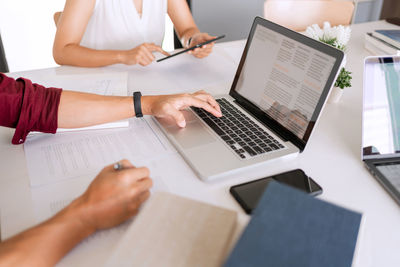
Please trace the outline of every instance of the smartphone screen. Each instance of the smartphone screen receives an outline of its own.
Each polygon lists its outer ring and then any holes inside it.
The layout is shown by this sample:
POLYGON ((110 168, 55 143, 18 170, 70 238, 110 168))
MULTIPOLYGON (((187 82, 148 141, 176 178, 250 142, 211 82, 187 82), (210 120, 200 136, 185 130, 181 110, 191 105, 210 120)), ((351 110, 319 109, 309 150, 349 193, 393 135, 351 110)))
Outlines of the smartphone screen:
POLYGON ((264 178, 249 182, 231 187, 230 191, 231 193, 247 213, 250 214, 257 204, 263 193, 268 185, 270 181, 274 180, 288 185, 312 194, 314 195, 322 192, 322 188, 311 179, 300 169, 295 170, 264 178))

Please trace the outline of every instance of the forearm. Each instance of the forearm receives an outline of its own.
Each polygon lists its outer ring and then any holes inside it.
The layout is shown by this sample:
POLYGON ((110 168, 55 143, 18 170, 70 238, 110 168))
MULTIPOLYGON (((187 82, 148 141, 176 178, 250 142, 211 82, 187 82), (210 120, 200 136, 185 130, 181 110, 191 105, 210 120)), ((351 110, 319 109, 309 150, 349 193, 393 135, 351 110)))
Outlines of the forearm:
POLYGON ((125 119, 134 116, 133 102, 132 97, 104 96, 92 94, 68 91, 62 91, 58 113, 58 128, 74 128, 83 127, 115 121, 125 119))
POLYGON ((168 0, 168 14, 172 21, 182 44, 182 45, 187 46, 189 39, 195 34, 200 32, 195 23, 187 2, 184 0, 168 0))
MULTIPOLYGON (((127 97, 109 96, 105 96, 83 93, 68 91, 62 91, 58 113, 58 128, 74 128, 83 127, 110 122, 129 118, 135 116, 133 101, 132 96, 127 97)), ((152 115, 152 108, 153 102, 157 100, 158 96, 142 96, 141 100, 142 112, 145 115, 152 115)))
POLYGON ((123 62, 123 58, 125 51, 117 50, 96 50, 84 47, 77 44, 69 44, 59 48, 56 43, 53 50, 53 57, 57 64, 64 65, 69 65, 83 67, 99 67, 106 66, 123 62))
POLYGON ((0 244, 0 266, 52 266, 58 262, 66 253, 82 240, 94 232, 96 229, 89 229, 80 219, 82 211, 79 203, 81 200, 77 199, 65 209, 49 220, 35 227, 25 231, 0 244))

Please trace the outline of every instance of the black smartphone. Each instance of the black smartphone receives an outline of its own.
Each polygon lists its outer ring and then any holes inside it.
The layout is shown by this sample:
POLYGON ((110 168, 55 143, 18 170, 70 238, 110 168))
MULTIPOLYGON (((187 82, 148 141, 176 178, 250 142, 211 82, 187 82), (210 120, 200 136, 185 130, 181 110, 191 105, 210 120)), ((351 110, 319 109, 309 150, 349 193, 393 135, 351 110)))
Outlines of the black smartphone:
POLYGON ((288 185, 304 191, 314 196, 318 195, 322 193, 322 188, 312 179, 305 174, 303 170, 299 169, 298 169, 256 180, 233 186, 230 188, 230 192, 233 196, 236 199, 247 214, 251 214, 254 209, 257 205, 260 198, 271 180, 274 180, 288 185))
POLYGON ((204 42, 188 48, 174 54, 172 54, 163 58, 157 60, 157 62, 161 62, 162 61, 173 57, 187 52, 193 50, 202 46, 216 41, 221 39, 225 37, 225 35, 222 35, 215 38, 204 42))

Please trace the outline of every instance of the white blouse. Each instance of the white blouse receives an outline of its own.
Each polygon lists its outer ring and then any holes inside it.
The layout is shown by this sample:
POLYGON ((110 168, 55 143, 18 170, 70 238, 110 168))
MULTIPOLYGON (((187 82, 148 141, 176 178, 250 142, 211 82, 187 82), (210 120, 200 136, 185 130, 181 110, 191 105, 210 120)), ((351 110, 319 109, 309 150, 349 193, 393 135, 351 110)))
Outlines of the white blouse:
POLYGON ((138 14, 135 6, 133 0, 96 0, 96 4, 80 44, 82 46, 98 50, 126 50, 131 49, 143 43, 154 43, 160 46, 164 38, 165 22, 165 16, 167 12, 167 0, 143 0, 142 9, 142 15, 138 14))

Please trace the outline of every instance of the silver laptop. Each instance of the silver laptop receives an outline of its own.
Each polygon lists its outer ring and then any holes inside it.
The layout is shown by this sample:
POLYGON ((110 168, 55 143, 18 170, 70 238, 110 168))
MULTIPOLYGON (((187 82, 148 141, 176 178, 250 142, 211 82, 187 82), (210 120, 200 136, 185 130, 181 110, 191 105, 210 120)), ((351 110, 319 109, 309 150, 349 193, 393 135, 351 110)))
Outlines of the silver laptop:
POLYGON ((363 98, 362 157, 366 167, 388 191, 400 205, 400 56, 387 57, 372 57, 366 58, 364 68, 364 93, 363 98))
POLYGON ((228 176, 237 171, 252 166, 266 163, 272 160, 296 155, 304 150, 330 90, 338 73, 344 55, 341 51, 266 20, 256 16, 253 24, 229 94, 216 97, 222 109, 223 118, 217 118, 203 110, 196 108, 184 111, 187 122, 186 128, 180 129, 174 122, 164 119, 156 119, 165 134, 200 178, 206 181, 228 176))

